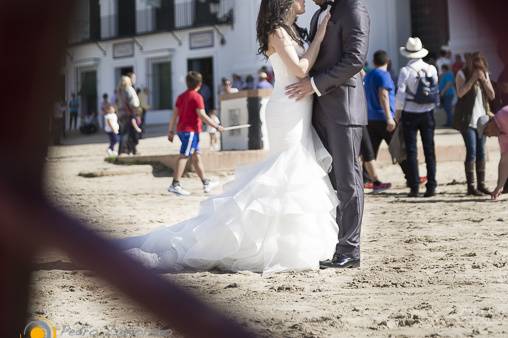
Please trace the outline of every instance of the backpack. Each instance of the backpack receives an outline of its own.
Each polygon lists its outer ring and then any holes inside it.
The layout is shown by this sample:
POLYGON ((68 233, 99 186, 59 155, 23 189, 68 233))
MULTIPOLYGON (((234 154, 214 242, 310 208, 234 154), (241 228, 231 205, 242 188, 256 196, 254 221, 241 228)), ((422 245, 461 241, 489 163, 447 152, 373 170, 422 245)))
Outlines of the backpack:
POLYGON ((413 100, 407 100, 419 104, 438 104, 440 100, 440 93, 438 83, 435 82, 432 76, 429 76, 427 71, 423 69, 419 73, 415 68, 409 67, 417 73, 417 77, 418 83, 416 93, 411 93, 408 89, 408 93, 413 96, 413 100), (425 72, 425 76, 421 76, 421 72, 425 72))

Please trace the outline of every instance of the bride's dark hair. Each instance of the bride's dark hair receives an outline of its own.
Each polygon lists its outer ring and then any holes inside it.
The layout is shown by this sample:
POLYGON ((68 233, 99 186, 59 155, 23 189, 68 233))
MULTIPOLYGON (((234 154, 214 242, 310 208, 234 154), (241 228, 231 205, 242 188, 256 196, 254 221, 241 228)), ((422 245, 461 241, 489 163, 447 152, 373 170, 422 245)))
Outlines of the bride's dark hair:
POLYGON ((268 51, 269 43, 269 36, 278 28, 283 28, 288 33, 290 37, 303 47, 308 35, 307 30, 300 27, 295 23, 293 29, 286 24, 286 19, 295 0, 262 0, 257 20, 257 38, 259 45, 258 54, 261 54, 267 57, 266 52, 268 51))

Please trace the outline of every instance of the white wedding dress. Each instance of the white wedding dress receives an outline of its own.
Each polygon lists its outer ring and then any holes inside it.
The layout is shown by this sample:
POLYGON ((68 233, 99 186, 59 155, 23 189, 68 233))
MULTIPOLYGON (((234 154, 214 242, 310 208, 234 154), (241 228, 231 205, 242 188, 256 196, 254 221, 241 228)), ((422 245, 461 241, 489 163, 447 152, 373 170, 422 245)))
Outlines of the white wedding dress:
POLYGON ((266 119, 270 149, 267 159, 259 163, 238 169, 232 182, 225 185, 223 193, 202 202, 198 216, 175 225, 163 227, 147 235, 120 240, 121 246, 131 255, 149 267, 164 270, 196 269, 201 270, 219 269, 229 271, 251 271, 266 274, 284 271, 299 271, 319 268, 319 261, 330 257, 335 249, 338 230, 335 220, 335 209, 338 202, 328 178, 327 173, 331 165, 331 158, 311 126, 312 102, 311 96, 298 102, 285 96, 285 87, 299 80, 288 69, 278 54, 273 54, 269 59, 274 70, 276 83, 266 111, 266 119))

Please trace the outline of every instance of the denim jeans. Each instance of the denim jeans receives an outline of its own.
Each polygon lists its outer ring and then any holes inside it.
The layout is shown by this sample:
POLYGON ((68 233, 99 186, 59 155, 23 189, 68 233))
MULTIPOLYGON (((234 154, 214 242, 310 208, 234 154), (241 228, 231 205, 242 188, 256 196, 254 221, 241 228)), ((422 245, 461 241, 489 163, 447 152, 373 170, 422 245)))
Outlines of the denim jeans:
POLYGON ((70 112, 70 120, 69 129, 73 130, 77 129, 78 117, 78 112, 70 112))
POLYGON ((462 133, 466 147, 466 162, 485 161, 485 144, 486 140, 485 137, 481 138, 478 133, 477 129, 469 127, 466 131, 462 133))
POLYGON ((108 135, 110 144, 109 147, 110 150, 113 151, 115 150, 115 145, 116 145, 118 141, 118 137, 116 133, 112 132, 108 132, 107 135, 108 135))
POLYGON ((447 119, 446 126, 451 126, 453 121, 453 115, 454 103, 455 97, 452 95, 446 95, 448 96, 443 96, 442 100, 442 104, 447 116, 447 119))
POLYGON ((419 186, 419 172, 417 155, 418 151, 417 146, 417 135, 419 130, 423 146, 426 164, 428 181, 426 186, 428 190, 432 190, 437 187, 436 174, 436 163, 434 137, 435 127, 434 111, 430 111, 425 113, 419 113, 403 112, 402 117, 402 122, 407 154, 407 175, 409 186, 412 190, 418 190, 419 186))

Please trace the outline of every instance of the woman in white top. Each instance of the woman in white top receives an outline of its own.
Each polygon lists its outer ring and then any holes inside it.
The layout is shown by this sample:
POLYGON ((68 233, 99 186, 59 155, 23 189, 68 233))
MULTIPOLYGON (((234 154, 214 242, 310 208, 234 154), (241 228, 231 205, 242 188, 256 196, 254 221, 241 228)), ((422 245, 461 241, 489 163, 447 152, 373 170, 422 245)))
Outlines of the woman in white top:
POLYGON ((488 70, 488 65, 482 53, 476 52, 472 56, 463 70, 459 71, 456 77, 457 92, 459 99, 456 108, 454 120, 454 127, 462 133, 467 151, 465 163, 465 170, 467 182, 467 195, 481 196, 482 194, 490 195, 490 191, 485 187, 485 138, 480 136, 477 129, 477 122, 479 118, 485 115, 492 115, 490 108, 489 102, 495 98, 495 92, 491 83, 488 70), (477 185, 475 187, 475 166, 476 172, 477 185))

